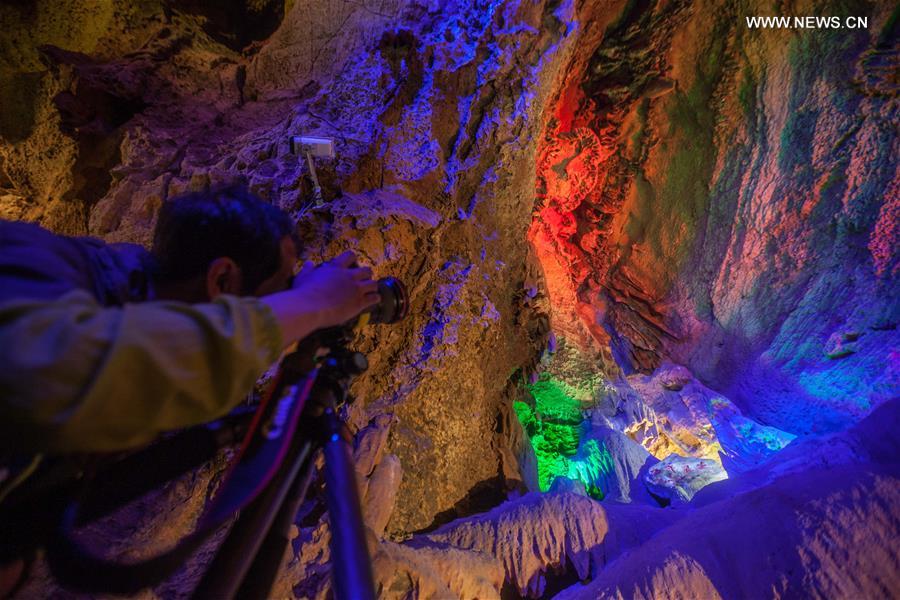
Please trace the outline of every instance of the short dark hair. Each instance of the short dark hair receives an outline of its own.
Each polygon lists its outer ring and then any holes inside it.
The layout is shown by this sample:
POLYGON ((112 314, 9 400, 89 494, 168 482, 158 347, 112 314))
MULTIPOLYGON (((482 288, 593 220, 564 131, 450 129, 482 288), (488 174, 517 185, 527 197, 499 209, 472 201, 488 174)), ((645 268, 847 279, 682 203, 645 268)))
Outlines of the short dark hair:
POLYGON ((293 223, 284 211, 262 200, 240 185, 213 188, 208 191, 183 194, 164 203, 160 211, 154 234, 152 251, 157 263, 157 279, 166 282, 183 281, 205 275, 212 261, 220 257, 232 258, 241 270, 243 294, 252 294, 255 289, 279 270, 281 259, 281 239, 293 235, 293 223))

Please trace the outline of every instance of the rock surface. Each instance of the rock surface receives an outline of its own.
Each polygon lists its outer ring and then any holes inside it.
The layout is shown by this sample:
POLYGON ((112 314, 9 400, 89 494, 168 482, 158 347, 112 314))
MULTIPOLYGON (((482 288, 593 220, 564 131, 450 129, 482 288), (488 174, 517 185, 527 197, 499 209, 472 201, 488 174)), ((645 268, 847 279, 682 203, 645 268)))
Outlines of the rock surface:
POLYGON ((600 491, 603 501, 627 503, 633 502, 652 503, 644 481, 645 477, 657 462, 656 458, 651 455, 639 444, 620 431, 604 428, 596 428, 589 425, 582 437, 578 451, 571 461, 568 476, 600 491))
MULTIPOLYGON (((900 529, 898 439, 888 434, 900 426, 900 401, 892 401, 846 432, 803 439, 761 466, 701 490, 693 500, 668 509, 597 502, 572 493, 531 494, 506 503, 482 515, 459 520, 400 544, 384 540, 374 551, 377 578, 383 598, 403 597, 411 592, 422 597, 498 597, 507 584, 526 597, 542 597, 556 592, 561 581, 592 580, 560 591, 558 598, 668 597, 672 596, 713 598, 782 596, 891 597, 899 590, 897 533, 900 529), (861 543, 868 551, 858 552, 861 543)), ((309 597, 324 597, 326 587, 309 597)))
MULTIPOLYGON (((603 505, 583 496, 565 493, 540 495, 532 493, 514 501, 509 502, 485 514, 451 523, 424 537, 427 543, 443 544, 485 553, 497 559, 503 566, 506 580, 514 585, 519 594, 529 597, 539 597, 545 593, 549 571, 573 570, 579 579, 596 576, 609 560, 650 537, 656 531, 672 522, 675 516, 665 511, 641 506, 603 505)), ((409 544, 418 543, 416 537, 409 544)))
MULTIPOLYGON (((496 598, 508 588, 525 597, 535 598, 545 595, 558 577, 576 576, 581 579, 596 576, 608 561, 649 538, 653 533, 670 524, 681 515, 656 508, 615 504, 608 507, 577 493, 554 492, 547 494, 531 493, 477 516, 457 520, 429 534, 416 536, 402 543, 370 540, 374 573, 380 597, 463 598, 496 598)), ((331 588, 326 565, 329 556, 327 524, 322 523, 301 534, 300 549, 287 567, 289 575, 281 577, 280 582, 298 580, 302 583, 292 589, 293 594, 302 598, 326 598, 331 588), (304 569, 299 580, 295 569, 304 569)))
POLYGON ((683 457, 673 454, 657 464, 650 467, 645 477, 645 481, 649 490, 656 496, 676 505, 689 502, 697 492, 711 483, 727 479, 728 475, 719 463, 711 459, 703 459, 683 457))
POLYGON ((700 459, 712 459, 722 465, 729 474, 741 472, 765 461, 788 445, 796 436, 757 422, 743 415, 740 409, 728 399, 698 382, 685 367, 665 362, 650 375, 635 374, 619 380, 599 399, 596 407, 588 412, 593 426, 623 431, 658 458, 663 459, 672 454, 700 459))
POLYGON ((549 2, 492 3, 392 1, 375 8, 367 3, 288 3, 280 17, 251 31, 252 37, 277 24, 264 43, 235 50, 251 20, 152 1, 140 5, 115 0, 76 7, 48 2, 2 4, 4 53, 0 78, 5 99, 26 90, 23 119, 4 118, 0 151, 0 215, 33 220, 63 233, 92 234, 109 240, 148 243, 159 205, 178 193, 236 179, 293 214, 306 245, 302 259, 322 260, 350 248, 380 276, 395 275, 410 285, 411 319, 399 325, 366 330, 358 346, 369 354, 371 369, 353 387, 358 401, 349 417, 357 428, 387 413, 399 420, 390 430, 388 448, 403 464, 403 479, 388 530, 398 534, 422 529, 500 502, 509 489, 525 486, 514 445, 521 434, 509 408, 519 389, 519 370, 538 361, 550 330, 545 307, 523 293, 542 280, 525 236, 531 218, 535 143, 544 123, 543 108, 571 60, 578 41, 598 34, 612 14, 578 28, 573 6, 549 2), (288 151, 287 136, 302 133, 335 138, 337 159, 316 165, 328 209, 309 210, 311 183, 305 163, 288 151), (71 18, 58 18, 64 8, 72 8, 71 18), (491 348, 491 360, 482 360, 483 348, 491 348))
POLYGON ((625 432, 660 460, 673 453, 701 458, 717 458, 720 446, 717 435, 710 418, 709 403, 717 394, 694 379, 686 368, 665 363, 651 375, 634 374, 616 382, 612 391, 602 399, 592 416, 592 420, 625 432))
POLYGON ((605 33, 581 72, 569 72, 538 150, 537 212, 529 234, 546 273, 555 328, 601 355, 611 371, 650 373, 667 359, 687 366, 703 383, 732 399, 750 418, 793 434, 837 430, 898 393, 900 377, 897 367, 900 242, 896 208, 900 178, 897 89, 890 75, 899 65, 897 12, 890 3, 796 1, 784 14, 866 15, 869 26, 857 29, 750 28, 745 16, 775 14, 766 1, 697 1, 632 3, 605 33))
POLYGON ((800 596, 820 595, 824 597, 893 597, 899 588, 897 553, 897 502, 900 479, 853 468, 835 471, 810 473, 694 513, 663 533, 637 552, 609 567, 587 587, 570 589, 556 597, 563 599, 616 597, 620 594, 646 599, 664 596, 714 598, 800 596))
POLYGON ((586 586, 575 586, 558 595, 560 599, 617 597, 624 595, 637 598, 674 597, 700 597, 707 598, 812 596, 857 598, 864 597, 894 597, 900 590, 900 536, 900 466, 897 461, 898 437, 884 434, 900 424, 900 400, 886 404, 851 430, 823 438, 805 440, 805 447, 789 448, 758 469, 701 490, 683 518, 638 548, 607 566, 599 577, 586 586))
MULTIPOLYGON (((33 220, 57 231, 147 244, 160 206, 179 192, 235 180, 292 214, 304 243, 303 259, 323 260, 350 248, 380 276, 395 275, 410 286, 411 317, 399 325, 368 328, 356 341, 372 366, 352 387, 356 401, 347 409, 379 592, 383 598, 541 596, 578 579, 593 578, 563 597, 767 597, 771 596, 888 597, 900 595, 896 399, 900 394, 900 225, 900 141, 897 134, 898 13, 885 2, 788 2, 795 14, 852 13, 869 18, 869 27, 851 30, 752 29, 743 17, 772 9, 764 0, 583 1, 457 0, 174 2, 174 0, 0 2, 0 218, 33 220), (645 500, 643 479, 653 460, 673 453, 694 460, 719 460, 732 478, 707 487, 676 510, 614 503, 645 500), (310 175, 285 142, 295 133, 334 137, 338 157, 316 164, 327 207, 312 208, 310 175), (529 407, 545 444, 566 455, 557 472, 540 465, 526 418, 519 422, 513 403, 529 407), (548 375, 571 400, 555 413, 525 391, 548 375), (520 494, 546 486, 551 475, 577 493, 520 494)), ((225 462, 221 460, 115 516, 90 534, 116 557, 146 556, 190 531, 225 462)), ((320 503, 304 505, 273 596, 324 598, 329 594, 329 530, 320 503)), ((146 597, 185 597, 215 548, 215 539, 181 573, 146 597)), ((58 595, 40 562, 26 597, 58 595)))
POLYGON ((711 398, 709 404, 710 418, 717 435, 721 448, 719 455, 723 468, 731 475, 742 472, 763 463, 790 444, 797 436, 772 427, 763 425, 742 415, 734 404, 721 397, 711 398))

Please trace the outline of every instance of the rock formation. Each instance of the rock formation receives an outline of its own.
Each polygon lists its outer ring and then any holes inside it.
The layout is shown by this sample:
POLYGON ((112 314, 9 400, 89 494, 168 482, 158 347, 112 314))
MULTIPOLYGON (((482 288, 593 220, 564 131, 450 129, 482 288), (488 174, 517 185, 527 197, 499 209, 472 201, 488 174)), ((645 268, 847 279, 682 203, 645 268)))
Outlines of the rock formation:
POLYGON ((664 362, 652 375, 631 375, 617 382, 589 413, 593 425, 623 431, 650 451, 657 458, 663 459, 672 454, 689 457, 713 459, 725 466, 728 472, 733 474, 763 462, 790 443, 796 436, 746 417, 730 400, 701 384, 683 367, 664 362))
POLYGON ((882 407, 854 428, 828 437, 808 440, 803 453, 778 454, 769 465, 706 488, 697 495, 694 509, 634 552, 617 560, 586 586, 575 586, 560 594, 559 598, 603 598, 624 595, 642 598, 669 596, 716 598, 803 596, 858 597, 893 597, 900 588, 896 532, 900 526, 898 500, 897 436, 884 437, 887 428, 898 425, 900 402, 895 400, 882 407), (834 447, 854 447, 853 460, 832 457, 834 447))
POLYGON ((684 457, 672 454, 662 461, 650 468, 646 476, 646 484, 650 492, 662 499, 667 503, 678 504, 689 502, 697 492, 711 483, 725 479, 727 475, 722 466, 712 459, 703 459, 684 457))
POLYGON ((529 234, 543 265, 554 308, 555 325, 627 372, 649 373, 667 359, 687 366, 704 383, 735 401, 749 416, 793 434, 837 430, 896 393, 897 295, 898 242, 894 226, 898 181, 896 121, 897 20, 889 4, 794 2, 782 9, 787 15, 827 14, 869 17, 867 28, 807 30, 751 28, 745 17, 772 14, 765 3, 703 2, 631 3, 606 31, 581 71, 569 72, 538 150, 537 213, 529 234))
POLYGON ((399 502, 390 530, 417 530, 503 496, 519 470, 507 448, 516 432, 502 425, 501 406, 510 402, 518 381, 516 371, 540 353, 549 329, 544 307, 527 300, 525 289, 541 280, 524 235, 531 218, 532 147, 542 123, 539 113, 575 43, 572 9, 544 3, 486 6, 393 2, 374 12, 366 5, 294 4, 265 45, 245 57, 207 34, 209 18, 165 4, 140 12, 125 1, 76 11, 67 27, 54 21, 55 6, 48 2, 29 8, 4 4, 5 20, 20 26, 7 45, 19 44, 28 57, 4 68, 26 72, 34 81, 33 110, 45 115, 13 136, 3 131, 4 216, 37 220, 58 231, 147 243, 160 202, 182 191, 234 179, 295 214, 306 245, 303 259, 319 260, 351 248, 381 276, 390 274, 409 282, 413 317, 399 326, 369 331, 359 345, 370 357, 371 369, 355 386, 357 425, 380 413, 397 416, 389 443, 405 468, 399 502), (301 133, 335 137, 338 158, 317 168, 330 207, 325 213, 304 209, 310 185, 304 162, 288 151, 288 136, 301 133), (99 40, 80 37, 77 29, 85 23, 110 30, 99 40), (477 348, 494 347, 494 360, 483 361, 477 348), (52 166, 35 162, 40 153, 52 153, 52 166))
MULTIPOLYGON (((0 7, 0 218, 34 221, 61 233, 148 244, 160 205, 182 192, 235 181, 291 214, 303 243, 302 260, 324 260, 350 248, 379 276, 395 275, 410 287, 410 317, 397 325, 367 327, 354 342, 371 367, 355 381, 344 416, 355 438, 354 455, 378 589, 382 598, 491 598, 503 595, 582 597, 894 597, 900 595, 896 398, 900 396, 900 183, 897 82, 900 13, 888 3, 847 0, 767 2, 760 0, 477 0, 243 1, 7 0, 0 7), (326 204, 314 207, 309 164, 290 151, 290 135, 333 137, 337 157, 314 162, 326 204), (781 13, 866 18, 865 28, 752 27, 747 17, 781 13), (730 478, 676 493, 673 477, 654 489, 667 466, 689 460, 730 478)), ((98 524, 89 536, 117 557, 147 556, 191 530, 225 463, 226 456, 98 524)), ((329 520, 315 494, 302 508, 273 596, 323 598, 330 594, 329 520)), ((151 597, 186 597, 214 551, 220 535, 151 597)), ((58 594, 40 562, 24 597, 58 594)))

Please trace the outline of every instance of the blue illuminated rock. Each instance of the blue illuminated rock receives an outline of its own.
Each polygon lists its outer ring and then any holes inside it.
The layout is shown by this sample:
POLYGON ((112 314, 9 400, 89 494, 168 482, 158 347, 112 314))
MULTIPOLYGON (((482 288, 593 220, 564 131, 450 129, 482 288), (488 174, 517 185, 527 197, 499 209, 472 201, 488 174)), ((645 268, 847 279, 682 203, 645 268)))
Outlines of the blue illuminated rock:
POLYGON ((773 427, 764 425, 742 415, 736 406, 725 398, 715 397, 709 401, 710 417, 716 432, 721 449, 719 453, 723 468, 731 475, 743 472, 763 463, 794 440, 796 436, 773 427))
POLYGON ((572 586, 555 597, 560 600, 611 598, 880 598, 894 597, 900 586, 900 571, 897 567, 900 505, 900 479, 898 475, 900 400, 887 402, 853 428, 830 436, 813 436, 797 441, 760 467, 706 488, 685 508, 660 512, 679 513, 685 516, 635 549, 611 563, 591 583, 572 586))
POLYGON ((642 477, 658 460, 651 455, 640 445, 621 432, 606 428, 598 428, 590 427, 583 436, 578 452, 570 459, 568 477, 582 482, 590 495, 608 501, 628 503, 634 501, 653 503, 642 481, 642 477))
POLYGON ((551 493, 569 493, 581 496, 587 496, 587 492, 584 484, 579 480, 571 479, 567 477, 558 476, 552 482, 549 491, 551 493))

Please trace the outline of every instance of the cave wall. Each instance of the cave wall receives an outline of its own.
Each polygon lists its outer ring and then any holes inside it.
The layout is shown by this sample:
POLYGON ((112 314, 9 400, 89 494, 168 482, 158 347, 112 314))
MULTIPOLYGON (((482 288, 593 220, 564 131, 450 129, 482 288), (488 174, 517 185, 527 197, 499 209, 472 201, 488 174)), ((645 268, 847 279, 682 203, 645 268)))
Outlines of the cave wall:
MULTIPOLYGON (((370 3, 297 2, 280 5, 280 23, 267 39, 239 48, 235 17, 197 2, 132 3, 101 1, 64 6, 50 2, 1 4, 4 20, 18 24, 3 35, 3 48, 18 50, 3 62, 4 105, 34 112, 32 123, 3 118, 1 216, 36 221, 56 231, 148 244, 159 206, 179 192, 236 180, 293 214, 305 243, 303 259, 321 260, 351 248, 380 276, 391 274, 409 283, 412 316, 402 324, 366 330, 358 344, 369 355, 371 368, 353 387, 357 400, 347 416, 356 428, 379 416, 393 418, 387 451, 398 455, 404 474, 389 532, 416 531, 495 504, 523 485, 517 456, 525 442, 510 405, 547 342, 549 323, 541 270, 524 235, 532 219, 536 142, 546 123, 543 108, 578 55, 580 44, 592 46, 621 3, 608 2, 578 7, 603 16, 582 24, 571 2, 438 2, 404 1, 370 3), (289 134, 333 136, 338 157, 317 167, 329 210, 308 210, 311 188, 305 164, 288 151, 289 134), (20 96, 27 79, 31 96, 20 96)), ((250 38, 264 35, 272 20, 260 16, 250 38)), ((272 17, 273 3, 246 3, 267 12, 272 17)))
POLYGON ((768 3, 698 1, 631 2, 592 52, 587 69, 569 79, 560 96, 538 152, 537 216, 529 234, 543 263, 560 330, 600 356, 610 372, 650 372, 667 359, 686 365, 710 387, 732 398, 753 418, 793 433, 823 432, 846 426, 900 390, 897 361, 898 269, 897 203, 900 186, 897 96, 898 39, 897 9, 885 2, 782 2, 774 13, 768 3), (746 15, 867 15, 868 29, 750 29, 745 22, 746 15))
MULTIPOLYGON (((609 373, 653 370, 663 359, 684 363, 708 386, 735 399, 751 417, 794 433, 835 429, 897 391, 897 197, 896 13, 884 4, 837 1, 815 10, 869 16, 869 29, 849 31, 749 30, 742 16, 770 12, 761 3, 672 0, 667 2, 250 2, 226 12, 203 2, 3 2, 0 71, 0 217, 37 221, 57 231, 147 244, 160 203, 180 192, 236 179, 293 214, 307 243, 304 258, 321 259, 352 248, 381 275, 394 274, 412 285, 412 319, 399 326, 368 331, 360 341, 373 366, 354 388, 360 400, 349 416, 357 428, 379 415, 394 416, 389 445, 404 466, 403 482, 390 530, 415 531, 497 502, 522 479, 516 456, 524 441, 509 406, 545 345, 550 315, 554 330, 582 344, 609 373), (311 189, 305 166, 287 149, 287 135, 300 133, 335 137, 338 157, 318 170, 331 211, 304 211, 311 189)), ((815 13, 809 2, 781 6, 785 14, 815 13)))
MULTIPOLYGON (((629 380, 640 403, 702 392, 703 403, 724 393, 758 422, 802 435, 843 427, 898 391, 898 262, 897 10, 885 4, 847 1, 779 3, 781 14, 846 13, 870 17, 868 29, 849 31, 748 30, 742 17, 772 11, 758 0, 579 1, 518 0, 334 2, 261 0, 229 3, 171 0, 133 3, 116 0, 13 2, 0 0, 0 136, 0 218, 33 220, 57 231, 147 244, 161 203, 181 192, 235 179, 292 214, 304 243, 303 259, 321 260, 351 248, 380 275, 397 275, 411 288, 411 318, 396 326, 367 328, 357 341, 372 366, 355 384, 347 421, 362 433, 361 464, 367 522, 394 539, 491 508, 538 476, 531 447, 511 409, 548 344, 550 328, 563 337, 557 363, 542 363, 553 377, 577 385, 582 409, 612 389, 598 373, 656 373, 629 380), (296 133, 334 137, 338 158, 318 165, 328 210, 310 210, 311 187, 305 165, 288 151, 287 137, 296 133)), ((489 595, 513 580, 537 593, 547 584, 544 574, 576 559, 580 580, 588 573, 567 532, 593 531, 598 504, 557 514, 576 523, 556 532, 553 517, 528 515, 531 505, 572 504, 561 495, 526 497, 432 534, 438 547, 379 541, 374 564, 385 595, 466 589, 489 595), (446 546, 447 531, 471 526, 483 533, 463 545, 511 557, 502 564, 446 546), (439 585, 422 587, 425 570, 439 585), (522 517, 509 528, 509 511, 522 517)), ((147 556, 191 530, 225 463, 224 457, 158 492, 97 535, 116 556, 147 556)), ((324 597, 328 594, 327 522, 307 506, 299 519, 276 596, 324 597)), ((211 543, 180 575, 155 592, 164 598, 188 590, 215 546, 211 543)), ((652 544, 585 593, 622 575, 647 574, 660 554, 652 544)), ((786 524, 798 515, 783 513, 782 486, 758 493, 786 524)), ((825 470, 849 458, 825 445, 811 461, 825 470)), ((642 533, 630 515, 603 543, 642 533)), ((789 487, 807 506, 820 503, 806 479, 789 487)), ((897 519, 876 517, 877 544, 886 545, 897 519)), ((671 535, 693 541, 701 515, 671 535)), ((887 421, 864 439, 879 444, 894 424, 887 421)), ((861 496, 853 489, 837 505, 855 506, 861 496)), ((825 471, 826 493, 844 481, 825 471)), ((747 563, 741 554, 728 563, 742 573, 747 563)))

